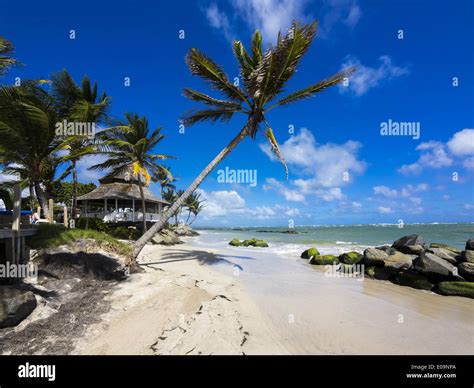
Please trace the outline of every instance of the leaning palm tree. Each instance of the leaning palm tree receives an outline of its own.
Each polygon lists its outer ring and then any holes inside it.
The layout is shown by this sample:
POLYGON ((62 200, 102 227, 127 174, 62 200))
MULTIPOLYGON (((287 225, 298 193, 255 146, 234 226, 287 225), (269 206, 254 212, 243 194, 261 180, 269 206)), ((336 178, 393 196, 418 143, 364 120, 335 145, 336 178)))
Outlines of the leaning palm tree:
POLYGON ((61 143, 56 136, 55 125, 58 120, 58 116, 51 96, 39 86, 38 82, 29 81, 23 83, 22 87, 0 87, 0 163, 5 166, 4 172, 16 176, 23 181, 27 181, 30 188, 34 188, 35 194, 40 205, 46 215, 48 210, 47 196, 44 187, 44 181, 57 162, 56 154, 63 149, 61 143))
POLYGON ((14 50, 13 44, 6 39, 0 36, 0 76, 3 76, 7 71, 7 70, 19 62, 11 56, 14 50))
MULTIPOLYGON (((71 122, 75 122, 96 124, 108 121, 109 117, 107 113, 111 103, 111 99, 104 92, 99 98, 96 81, 92 86, 87 74, 83 76, 81 86, 77 85, 71 75, 65 69, 63 71, 53 75, 51 84, 52 88, 52 95, 54 96, 56 108, 61 118, 71 122)), ((68 154, 62 159, 71 163, 73 183, 73 193, 71 214, 74 219, 77 205, 78 178, 77 169, 77 162, 84 156, 93 153, 95 150, 92 139, 87 136, 75 135, 66 137, 64 141, 65 148, 69 150, 68 154)))
POLYGON ((259 130, 265 136, 277 158, 283 163, 287 174, 288 171, 272 129, 266 119, 266 113, 278 107, 283 107, 295 102, 312 97, 332 86, 339 84, 352 73, 354 69, 346 69, 328 78, 289 94, 284 97, 280 97, 287 83, 296 72, 300 61, 307 52, 316 34, 316 23, 301 25, 295 22, 285 36, 279 34, 276 46, 263 51, 262 46, 262 38, 258 30, 253 34, 250 54, 239 40, 233 43, 233 51, 239 65, 243 83, 243 89, 237 86, 229 80, 223 69, 209 57, 197 49, 191 49, 185 59, 191 73, 205 80, 210 88, 219 92, 225 99, 219 99, 189 88, 184 89, 184 95, 190 99, 208 106, 204 109, 189 111, 183 118, 184 125, 189 126, 202 122, 228 122, 236 113, 245 115, 246 123, 237 135, 209 164, 199 175, 177 201, 166 211, 155 225, 136 242, 134 252, 135 258, 157 231, 161 229, 168 219, 199 186, 210 172, 247 136, 254 140, 259 130))
POLYGON ((94 153, 107 156, 108 158, 105 162, 89 167, 93 170, 110 170, 107 176, 113 176, 117 174, 131 172, 138 182, 140 192, 143 216, 143 230, 145 233, 147 229, 146 222, 146 212, 145 199, 143 185, 149 185, 152 175, 158 173, 159 170, 164 168, 157 162, 171 157, 167 155, 154 153, 154 148, 163 140, 164 136, 161 132, 161 128, 157 128, 150 133, 148 121, 145 117, 140 117, 135 114, 126 113, 125 115, 127 122, 121 124, 104 130, 98 133, 99 150, 94 153))

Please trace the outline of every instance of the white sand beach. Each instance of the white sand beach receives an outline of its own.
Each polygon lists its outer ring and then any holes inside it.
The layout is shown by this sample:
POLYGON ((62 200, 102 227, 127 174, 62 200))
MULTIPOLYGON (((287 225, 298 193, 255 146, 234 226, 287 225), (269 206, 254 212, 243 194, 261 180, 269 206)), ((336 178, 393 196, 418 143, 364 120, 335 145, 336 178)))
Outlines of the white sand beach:
POLYGON ((111 304, 110 310, 101 317, 101 321, 89 327, 85 335, 76 342, 74 354, 326 354, 474 354, 474 301, 460 297, 448 297, 372 279, 336 278, 325 277, 324 271, 291 258, 279 256, 258 248, 219 248, 200 245, 192 238, 187 238, 185 244, 169 247, 147 245, 138 259, 145 271, 120 284, 107 297, 111 304))

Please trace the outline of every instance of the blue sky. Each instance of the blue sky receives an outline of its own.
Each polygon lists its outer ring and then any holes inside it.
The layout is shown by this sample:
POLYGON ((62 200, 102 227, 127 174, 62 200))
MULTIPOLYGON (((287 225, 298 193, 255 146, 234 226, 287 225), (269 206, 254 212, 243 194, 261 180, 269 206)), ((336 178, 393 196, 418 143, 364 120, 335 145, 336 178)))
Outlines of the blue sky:
MULTIPOLYGON (((26 65, 12 69, 2 81, 10 85, 17 78, 48 78, 51 73, 66 68, 78 82, 85 73, 113 98, 111 114, 119 118, 127 111, 147 116, 153 127, 162 126, 166 138, 157 151, 177 156, 169 163, 179 179, 178 186, 184 189, 244 124, 244 117, 236 117, 228 124, 200 124, 179 133, 179 118, 183 112, 196 105, 180 95, 182 88, 188 86, 207 92, 206 85, 190 75, 184 63, 184 56, 190 48, 197 47, 212 57, 225 68, 230 78, 239 77, 230 42, 236 38, 247 44, 253 30, 259 27, 267 44, 274 41, 278 30, 286 31, 292 19, 303 21, 319 20, 319 34, 287 89, 291 91, 328 77, 350 63, 359 66, 348 85, 334 88, 316 97, 269 113, 267 118, 281 144, 290 172, 287 182, 282 166, 270 155, 263 136, 244 141, 218 168, 257 171, 257 185, 218 182, 218 170, 211 174, 202 186, 207 206, 196 225, 286 225, 292 220, 298 225, 380 223, 474 221, 474 170, 473 49, 473 4, 471 0, 453 2, 421 0, 381 1, 344 0, 295 1, 285 0, 235 0, 174 2, 128 1, 110 3, 86 1, 79 2, 33 1, 11 2, 0 2, 0 33, 15 44, 17 58, 26 65), (381 136, 380 125, 389 120, 419 125, 420 136, 381 136), (124 86, 124 77, 130 77, 130 86, 124 86), (75 30, 75 39, 70 39, 70 30, 75 30), (179 38, 180 29, 185 32, 184 40, 179 38)), ((81 182, 96 181, 99 175, 86 169, 98 160, 89 157, 80 163, 81 182)))

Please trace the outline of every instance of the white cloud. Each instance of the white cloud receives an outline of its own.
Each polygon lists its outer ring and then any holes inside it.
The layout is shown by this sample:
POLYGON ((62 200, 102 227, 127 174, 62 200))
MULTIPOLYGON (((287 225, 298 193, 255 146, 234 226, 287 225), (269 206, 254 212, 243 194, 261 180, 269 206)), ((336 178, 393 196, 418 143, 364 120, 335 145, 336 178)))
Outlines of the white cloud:
POLYGON ((399 170, 402 174, 410 175, 408 174, 418 174, 425 168, 440 168, 452 166, 453 161, 446 151, 445 146, 442 142, 434 141, 430 141, 419 144, 415 149, 422 152, 417 162, 410 164, 402 165, 399 170))
POLYGON ((398 171, 404 174, 419 174, 426 168, 440 168, 449 167, 456 163, 460 163, 467 169, 474 169, 474 129, 464 129, 455 133, 447 143, 436 141, 430 141, 419 144, 415 149, 420 152, 419 159, 414 163, 402 165, 398 171))
POLYGON ((201 189, 196 190, 199 192, 204 200, 205 207, 202 211, 202 216, 206 219, 210 218, 227 216, 233 214, 241 214, 247 212, 245 200, 235 191, 214 191, 208 193, 201 189))
MULTIPOLYGON (((352 176, 363 173, 366 167, 366 163, 358 159, 357 154, 361 146, 359 142, 349 141, 343 144, 317 144, 313 134, 304 127, 298 134, 291 137, 280 146, 282 154, 292 173, 294 171, 305 177, 294 179, 289 184, 282 184, 272 177, 266 180, 267 184, 264 188, 268 190, 272 189, 284 196, 287 201, 304 202, 307 195, 314 195, 326 201, 340 200, 345 198, 341 188, 353 180, 352 176)), ((278 161, 267 142, 259 146, 265 154, 273 161, 278 161)))
POLYGON ((362 12, 356 0, 325 0, 318 16, 320 20, 320 35, 325 38, 328 38, 331 31, 335 26, 342 23, 351 28, 355 27, 359 21, 362 15, 362 12))
POLYGON ((230 0, 236 12, 243 20, 247 22, 249 26, 252 30, 258 28, 261 32, 264 40, 268 43, 276 40, 279 30, 283 33, 290 27, 293 20, 297 20, 303 22, 310 18, 304 13, 307 2, 306 0, 230 0))
POLYGON ((267 191, 274 190, 280 194, 288 201, 297 202, 301 202, 305 201, 305 196, 296 190, 290 189, 275 179, 273 178, 266 178, 266 184, 264 184, 263 189, 267 191))
POLYGON ((369 67, 361 64, 361 63, 356 57, 349 57, 341 67, 341 69, 354 66, 357 68, 356 72, 350 76, 349 85, 345 86, 340 84, 338 89, 342 92, 349 90, 359 97, 371 89, 379 85, 383 80, 388 80, 408 74, 409 72, 408 68, 394 65, 391 58, 387 55, 383 55, 379 57, 380 65, 377 67, 369 67))
POLYGON ((206 17, 212 27, 216 29, 221 30, 225 37, 231 42, 234 38, 233 33, 227 15, 223 12, 220 11, 216 3, 211 3, 205 10, 206 17))
POLYGON ((377 210, 379 212, 377 213, 384 214, 388 214, 393 213, 393 211, 390 207, 384 206, 379 206, 377 210))
POLYGON ((474 205, 470 204, 464 204, 463 207, 465 210, 472 210, 474 209, 474 205))
POLYGON ((382 186, 374 186, 373 189, 374 193, 391 199, 399 197, 399 196, 404 197, 412 197, 415 193, 424 192, 429 188, 428 184, 424 183, 420 183, 416 185, 409 184, 403 187, 399 190, 393 189, 389 187, 381 185, 382 186))
POLYGON ((447 143, 448 148, 454 156, 465 156, 467 155, 470 156, 474 155, 474 129, 464 129, 456 133, 453 136, 447 143))
POLYGON ((397 191, 386 186, 377 186, 373 187, 374 194, 380 194, 386 197, 391 198, 395 198, 397 195, 397 191))

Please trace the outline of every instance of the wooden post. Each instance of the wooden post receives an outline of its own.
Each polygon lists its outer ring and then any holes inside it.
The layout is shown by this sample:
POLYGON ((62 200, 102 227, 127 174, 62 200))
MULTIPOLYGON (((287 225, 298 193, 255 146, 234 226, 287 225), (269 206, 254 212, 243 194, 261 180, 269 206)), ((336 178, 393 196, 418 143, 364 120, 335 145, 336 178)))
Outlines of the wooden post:
POLYGON ((54 221, 54 203, 53 199, 49 199, 48 204, 49 202, 48 217, 48 221, 49 223, 53 223, 54 221))
POLYGON ((64 209, 63 222, 66 227, 68 227, 68 219, 67 206, 64 206, 64 209))

